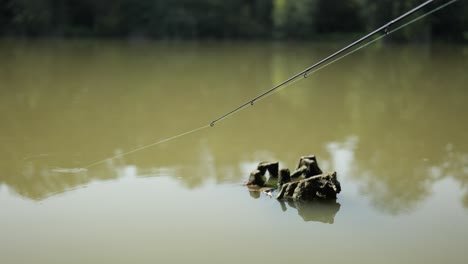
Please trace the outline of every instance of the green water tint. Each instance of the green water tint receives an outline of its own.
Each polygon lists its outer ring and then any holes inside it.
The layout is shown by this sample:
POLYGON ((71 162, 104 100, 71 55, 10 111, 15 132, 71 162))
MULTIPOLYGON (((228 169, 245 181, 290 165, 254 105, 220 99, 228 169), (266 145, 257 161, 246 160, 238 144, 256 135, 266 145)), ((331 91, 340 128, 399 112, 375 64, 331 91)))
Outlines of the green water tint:
POLYGON ((265 252, 283 252, 285 237, 294 242, 287 253, 267 260, 272 263, 301 263, 311 261, 376 263, 412 262, 465 263, 468 232, 468 152, 466 95, 468 47, 448 45, 378 45, 369 47, 273 95, 210 129, 108 161, 80 173, 63 173, 60 169, 79 169, 104 158, 114 156, 199 126, 270 87, 341 47, 343 43, 294 43, 280 44, 258 43, 133 43, 113 41, 22 41, 5 40, 0 42, 0 204, 3 213, 0 219, 0 262, 5 263, 105 263, 109 262, 254 263, 265 261, 265 252), (263 194, 253 199, 244 183, 260 161, 280 161, 281 167, 295 168, 299 156, 315 153, 323 171, 336 170, 343 189, 332 205, 283 203, 263 194))

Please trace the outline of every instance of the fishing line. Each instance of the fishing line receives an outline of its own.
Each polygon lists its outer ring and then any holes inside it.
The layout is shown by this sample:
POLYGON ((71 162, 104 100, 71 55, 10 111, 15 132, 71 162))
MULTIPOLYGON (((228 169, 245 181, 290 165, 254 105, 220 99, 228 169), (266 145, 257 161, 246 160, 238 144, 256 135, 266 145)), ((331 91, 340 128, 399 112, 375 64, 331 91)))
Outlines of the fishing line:
POLYGON ((253 106, 255 102, 263 99, 295 83, 300 80, 304 79, 313 74, 346 57, 364 48, 389 35, 417 21, 442 9, 459 0, 452 0, 429 11, 389 31, 390 26, 421 9, 436 0, 429 0, 414 8, 370 33, 334 53, 286 80, 264 92, 215 119, 207 125, 175 135, 153 143, 110 157, 93 163, 84 167, 86 169, 106 162, 113 159, 122 157, 130 154, 139 151, 179 138, 199 131, 210 127, 214 127, 215 124, 244 109, 248 106, 253 106), (351 49, 355 46, 374 36, 378 33, 382 33, 383 30, 383 34, 361 45, 354 49, 351 49))
POLYGON ((86 169, 103 163, 113 159, 122 157, 138 151, 146 149, 166 142, 191 134, 196 132, 211 127, 208 125, 206 125, 201 127, 185 132, 179 134, 150 144, 119 154, 99 161, 93 163, 84 167, 86 169))

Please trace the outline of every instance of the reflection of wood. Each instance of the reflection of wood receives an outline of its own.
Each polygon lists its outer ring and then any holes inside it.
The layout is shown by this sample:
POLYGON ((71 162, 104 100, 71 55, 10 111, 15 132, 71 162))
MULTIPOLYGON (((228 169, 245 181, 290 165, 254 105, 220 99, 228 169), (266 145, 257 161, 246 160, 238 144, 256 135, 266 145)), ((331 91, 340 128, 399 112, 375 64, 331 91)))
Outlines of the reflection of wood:
POLYGON ((274 188, 268 187, 249 186, 248 186, 249 193, 251 197, 256 199, 260 198, 261 193, 262 193, 271 197, 272 197, 272 193, 274 190, 274 188))
POLYGON ((268 187, 249 186, 248 188, 249 192, 254 192, 265 193, 270 192, 274 190, 274 188, 268 187))
POLYGON ((334 223, 334 218, 338 212, 341 206, 336 200, 327 200, 305 201, 297 201, 289 200, 286 202, 283 200, 278 200, 280 204, 283 211, 287 211, 286 203, 290 208, 296 209, 301 217, 305 222, 311 221, 332 224, 334 223))

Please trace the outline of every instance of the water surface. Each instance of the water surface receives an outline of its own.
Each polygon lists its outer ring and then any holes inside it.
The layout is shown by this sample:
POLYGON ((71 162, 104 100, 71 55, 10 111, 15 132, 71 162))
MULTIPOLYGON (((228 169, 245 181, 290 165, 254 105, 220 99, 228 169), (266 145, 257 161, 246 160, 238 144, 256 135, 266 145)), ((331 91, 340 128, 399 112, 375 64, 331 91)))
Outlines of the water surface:
POLYGON ((468 152, 467 91, 468 47, 453 45, 376 45, 365 49, 271 96, 208 129, 83 170, 89 164, 210 123, 215 118, 305 68, 341 47, 343 43, 176 43, 100 41, 31 41, 1 40, 0 45, 0 263, 254 263, 263 262, 278 263, 343 262, 376 263, 465 263, 468 232, 468 152), (336 170, 343 189, 337 200, 326 203, 281 202, 259 193, 250 193, 243 183, 259 161, 278 160, 282 167, 294 168, 299 157, 315 153, 323 170, 336 170))

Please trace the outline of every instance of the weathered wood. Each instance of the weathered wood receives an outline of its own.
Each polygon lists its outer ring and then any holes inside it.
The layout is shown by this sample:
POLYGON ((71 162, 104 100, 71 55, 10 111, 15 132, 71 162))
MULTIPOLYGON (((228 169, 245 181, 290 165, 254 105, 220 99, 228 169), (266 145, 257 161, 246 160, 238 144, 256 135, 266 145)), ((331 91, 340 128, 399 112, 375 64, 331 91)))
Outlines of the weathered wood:
POLYGON ((267 170, 269 173, 271 178, 277 178, 279 173, 279 162, 262 162, 258 164, 257 169, 259 170, 264 174, 267 170))
POLYGON ((317 160, 315 156, 313 155, 307 155, 309 156, 304 156, 300 158, 296 171, 300 171, 299 170, 303 171, 302 176, 304 176, 304 178, 308 178, 312 176, 319 175, 323 173, 321 169, 319 168, 317 160), (306 170, 302 170, 305 166, 306 170))
POLYGON ((296 180, 300 177, 306 172, 307 168, 306 166, 303 166, 299 168, 294 171, 291 175, 291 179, 296 180))
POLYGON ((314 160, 315 162, 317 161, 315 155, 306 155, 308 156, 304 156, 300 157, 298 164, 296 168, 297 169, 298 169, 304 165, 305 165, 304 162, 306 160, 314 160))
POLYGON ((284 184, 281 188, 276 198, 279 199, 310 200, 319 199, 336 199, 336 195, 341 191, 341 186, 337 178, 336 172, 332 172, 330 173, 326 173, 314 176, 301 180, 284 184))
POLYGON ((289 169, 285 168, 284 168, 279 171, 278 183, 278 187, 281 187, 282 185, 291 181, 290 173, 289 169))
POLYGON ((281 199, 289 197, 293 195, 295 189, 299 183, 299 181, 295 181, 293 182, 287 183, 281 186, 281 188, 276 198, 279 199, 281 199))
MULTIPOLYGON (((336 172, 325 173, 319 168, 316 157, 312 155, 300 157, 297 169, 291 174, 288 168, 279 169, 279 162, 269 162, 265 161, 258 164, 257 169, 251 173, 247 185, 251 187, 271 187, 277 184, 279 192, 276 198, 281 199, 306 200, 323 199, 334 199, 341 190, 341 186, 336 177, 336 172), (265 175, 267 170, 270 176, 267 182, 265 175)), ((267 194, 271 196, 271 189, 267 194)))
POLYGON ((253 185, 259 186, 262 187, 265 185, 266 179, 265 175, 258 169, 252 172, 251 172, 248 183, 247 184, 248 186, 253 185))

